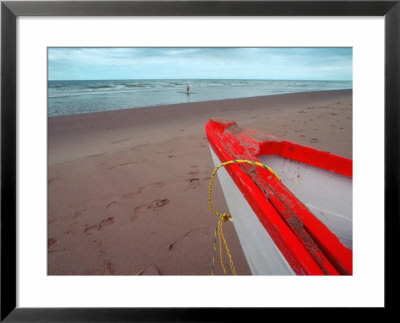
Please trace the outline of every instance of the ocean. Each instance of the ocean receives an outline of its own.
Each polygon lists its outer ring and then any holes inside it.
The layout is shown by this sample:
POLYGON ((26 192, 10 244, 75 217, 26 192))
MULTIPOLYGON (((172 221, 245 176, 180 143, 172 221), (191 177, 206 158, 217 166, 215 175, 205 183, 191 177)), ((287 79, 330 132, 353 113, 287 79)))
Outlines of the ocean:
POLYGON ((116 80, 60 81, 48 81, 48 117, 57 116, 134 108, 183 103, 262 96, 291 93, 327 90, 352 89, 352 81, 318 81, 274 80, 218 80, 214 79, 206 80, 175 80, 116 80), (187 86, 191 87, 188 94, 186 90, 187 86))

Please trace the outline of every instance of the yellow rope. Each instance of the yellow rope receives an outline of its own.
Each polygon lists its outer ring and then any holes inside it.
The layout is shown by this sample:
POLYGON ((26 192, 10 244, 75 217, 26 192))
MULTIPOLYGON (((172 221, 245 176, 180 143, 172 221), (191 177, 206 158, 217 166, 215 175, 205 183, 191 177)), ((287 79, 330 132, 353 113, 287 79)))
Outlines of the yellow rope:
POLYGON ((231 164, 240 163, 245 163, 262 167, 268 170, 279 180, 280 180, 279 176, 268 166, 264 164, 255 161, 247 160, 233 160, 224 162, 217 166, 214 170, 212 174, 209 186, 209 191, 208 202, 210 210, 219 218, 214 234, 214 239, 213 256, 211 274, 214 275, 215 255, 216 251, 217 237, 218 232, 218 237, 220 257, 221 265, 225 274, 227 273, 223 262, 222 253, 222 247, 221 238, 224 243, 225 247, 226 253, 229 259, 230 268, 233 275, 236 275, 236 271, 235 268, 228 245, 224 236, 222 228, 222 223, 227 221, 231 221, 231 216, 227 213, 220 213, 215 210, 212 205, 212 191, 214 179, 217 172, 220 168, 231 164))
POLYGON ((226 274, 226 270, 223 262, 222 254, 222 250, 221 235, 222 223, 220 220, 217 225, 218 229, 219 248, 220 253, 220 257, 221 265, 225 274, 226 274))

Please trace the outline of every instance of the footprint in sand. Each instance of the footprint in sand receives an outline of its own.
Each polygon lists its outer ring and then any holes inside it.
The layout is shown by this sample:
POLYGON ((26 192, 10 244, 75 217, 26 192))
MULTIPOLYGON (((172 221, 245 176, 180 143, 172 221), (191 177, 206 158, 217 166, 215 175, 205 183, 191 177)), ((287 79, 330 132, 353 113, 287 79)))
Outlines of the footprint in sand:
POLYGON ((115 221, 114 217, 108 217, 108 218, 101 221, 93 225, 89 226, 86 225, 86 228, 84 229, 84 233, 89 234, 94 231, 100 231, 105 227, 113 224, 115 221))
POLYGON ((113 201, 109 203, 104 207, 107 209, 111 209, 109 208, 115 207, 119 205, 119 202, 115 201, 113 201))
POLYGON ((108 169, 110 170, 121 167, 129 165, 132 165, 140 163, 139 161, 131 161, 133 162, 128 162, 124 163, 111 166, 108 169))
POLYGON ((168 199, 156 199, 158 200, 154 200, 151 204, 147 205, 147 209, 155 210, 166 205, 170 202, 168 199))
MULTIPOLYGON (((66 247, 61 249, 56 249, 48 250, 49 255, 51 253, 53 253, 67 251, 66 247)), ((49 238, 51 239, 48 239, 48 248, 53 245, 57 243, 57 239, 53 238, 49 238)))
POLYGON ((143 269, 136 273, 136 275, 161 275, 160 270, 155 266, 149 266, 144 269, 143 269))
POLYGON ((131 217, 131 221, 133 221, 139 216, 142 214, 150 212, 152 213, 156 213, 157 216, 158 214, 158 209, 170 203, 170 199, 158 199, 148 203, 139 206, 135 208, 132 216, 131 217))
POLYGON ((49 238, 48 241, 48 247, 49 247, 57 242, 57 239, 53 238, 49 238))
POLYGON ((314 138, 312 138, 310 142, 312 143, 316 143, 319 142, 318 139, 314 138))
POLYGON ((83 214, 88 210, 84 209, 81 209, 83 210, 79 210, 74 213, 74 219, 76 219, 86 214, 83 214))
POLYGON ((204 227, 202 228, 197 228, 188 230, 188 231, 181 236, 176 239, 168 245, 168 249, 169 251, 173 251, 183 240, 189 236, 191 236, 195 239, 197 239, 202 236, 207 235, 209 234, 208 229, 204 227))
POLYGON ((188 182, 189 182, 189 184, 186 188, 185 191, 191 189, 195 189, 200 185, 200 181, 199 178, 190 178, 185 180, 188 182))
POLYGON ((184 190, 195 189, 200 185, 200 181, 198 177, 196 177, 200 172, 196 170, 192 171, 189 171, 188 173, 189 177, 185 180, 190 184, 186 187, 186 189, 184 190))

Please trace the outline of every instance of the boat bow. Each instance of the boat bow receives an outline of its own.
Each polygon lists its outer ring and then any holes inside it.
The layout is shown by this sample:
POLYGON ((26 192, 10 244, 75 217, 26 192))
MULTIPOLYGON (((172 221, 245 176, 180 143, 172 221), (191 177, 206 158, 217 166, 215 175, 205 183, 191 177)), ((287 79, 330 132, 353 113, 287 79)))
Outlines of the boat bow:
MULTIPOLYGON (((328 225, 320 220, 285 184, 278 179, 266 168, 243 164, 232 164, 225 167, 230 178, 220 179, 228 205, 232 214, 234 224, 252 272, 256 274, 287 274, 291 272, 298 275, 352 275, 352 250, 344 244, 328 225), (234 210, 239 208, 232 205, 230 194, 236 194, 230 189, 232 185, 236 186, 244 200, 249 206, 254 215, 243 214, 234 210), (268 271, 263 269, 268 261, 277 261, 268 271), (275 257, 269 252, 264 252, 263 248, 270 250, 275 249, 275 257), (267 236, 255 239, 255 233, 267 236), (249 227, 249 223, 254 223, 253 227, 249 227), (287 266, 287 270, 278 269, 287 266), (256 249, 262 248, 257 252, 252 252, 256 249), (265 256, 265 260, 257 259, 265 256), (260 228, 256 229, 259 224, 260 228)), ((251 130, 241 129, 235 122, 215 119, 211 119, 206 125, 206 132, 215 164, 232 160, 242 159, 260 162, 261 156, 275 156, 311 167, 348 180, 351 186, 352 170, 352 161, 348 159, 308 147, 274 136, 251 130)))

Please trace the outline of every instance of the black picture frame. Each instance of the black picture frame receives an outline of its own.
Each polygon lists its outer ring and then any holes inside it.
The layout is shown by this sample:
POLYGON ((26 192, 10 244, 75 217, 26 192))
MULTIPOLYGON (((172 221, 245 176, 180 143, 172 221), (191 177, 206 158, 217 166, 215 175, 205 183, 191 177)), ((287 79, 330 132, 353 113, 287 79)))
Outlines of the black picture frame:
MULTIPOLYGON (((396 291, 398 284, 398 275, 395 264, 398 253, 400 224, 399 217, 399 120, 400 96, 400 0, 392 1, 379 1, 175 1, 110 1, 68 2, 46 1, 41 2, 5 1, 1 3, 1 321, 10 322, 78 322, 93 321, 106 322, 151 321, 155 322, 176 321, 237 321, 243 313, 249 318, 266 309, 222 308, 57 308, 16 308, 17 291, 16 278, 16 209, 17 205, 16 150, 16 138, 17 134, 16 121, 16 45, 17 41, 16 20, 18 16, 383 16, 385 20, 385 192, 385 305, 383 309, 376 308, 380 315, 382 310, 390 310, 396 307, 396 291)), ((222 295, 215 295, 216 304, 222 295)), ((279 312, 283 309, 273 309, 279 312)))

